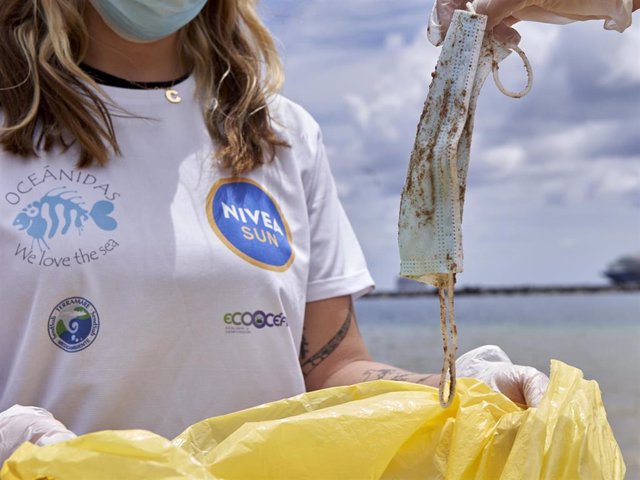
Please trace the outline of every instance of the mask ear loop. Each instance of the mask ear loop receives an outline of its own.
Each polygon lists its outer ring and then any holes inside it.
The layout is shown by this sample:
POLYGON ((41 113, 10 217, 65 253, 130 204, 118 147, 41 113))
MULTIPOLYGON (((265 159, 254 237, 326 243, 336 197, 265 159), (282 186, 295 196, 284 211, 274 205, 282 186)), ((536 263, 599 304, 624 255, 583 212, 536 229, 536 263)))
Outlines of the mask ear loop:
POLYGON ((446 408, 450 406, 455 398, 456 382, 456 366, 455 364, 458 345, 457 334, 457 328, 455 323, 454 302, 455 273, 448 273, 446 281, 442 279, 439 284, 438 288, 438 292, 440 304, 440 322, 444 353, 443 362, 439 384, 439 400, 442 407, 446 408), (449 386, 447 398, 445 400, 445 389, 448 372, 449 376, 449 386), (449 323, 449 331, 447 334, 447 318, 449 323))
MULTIPOLYGON (((520 49, 517 45, 509 46, 502 44, 505 47, 519 55, 523 62, 527 75, 527 84, 524 89, 518 92, 513 92, 506 88, 500 80, 498 71, 499 67, 498 62, 495 58, 495 48, 494 51, 494 60, 492 66, 492 72, 494 81, 499 91, 505 95, 512 98, 521 98, 530 93, 533 83, 533 74, 532 67, 528 58, 522 49, 520 49)), ((496 40, 492 40, 497 44, 496 40)))
MULTIPOLYGON (((523 90, 519 92, 513 92, 507 89, 500 80, 498 71, 499 67, 498 62, 495 58, 495 53, 492 68, 493 79, 499 91, 505 95, 512 98, 521 98, 530 93, 533 83, 533 71, 529 60, 523 50, 516 45, 511 46, 504 44, 498 42, 492 38, 492 43, 504 46, 519 55, 523 62, 527 75, 527 84, 523 90)), ((477 15, 476 8, 477 0, 472 1, 474 2, 467 2, 466 5, 467 10, 473 15, 477 15)), ((492 36, 491 31, 487 34, 492 36)))

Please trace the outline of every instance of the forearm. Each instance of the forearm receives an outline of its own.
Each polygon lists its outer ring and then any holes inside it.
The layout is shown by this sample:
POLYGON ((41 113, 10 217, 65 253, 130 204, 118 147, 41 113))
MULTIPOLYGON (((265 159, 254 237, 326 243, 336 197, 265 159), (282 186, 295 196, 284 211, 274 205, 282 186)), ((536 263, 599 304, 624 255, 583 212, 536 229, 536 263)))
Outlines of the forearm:
POLYGON ((358 360, 346 364, 329 376, 320 388, 325 388, 352 384, 376 380, 382 380, 403 381, 437 387, 439 383, 439 374, 423 374, 411 372, 388 365, 369 360, 358 360))

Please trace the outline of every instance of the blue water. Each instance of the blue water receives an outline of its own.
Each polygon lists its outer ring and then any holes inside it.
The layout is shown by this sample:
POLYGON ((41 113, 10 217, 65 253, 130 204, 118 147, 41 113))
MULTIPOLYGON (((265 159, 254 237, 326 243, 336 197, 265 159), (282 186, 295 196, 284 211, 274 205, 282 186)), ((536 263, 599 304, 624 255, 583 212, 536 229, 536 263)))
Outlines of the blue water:
MULTIPOLYGON (((455 312, 459 335, 459 354, 486 343, 503 347, 514 363, 533 366, 549 374, 549 359, 558 359, 583 370, 586 378, 595 380, 599 383, 609 420, 627 465, 627 479, 640 479, 640 294, 636 293, 462 297, 456 298, 455 312)), ((442 360, 438 299, 431 297, 393 299, 361 299, 356 302, 356 311, 359 325, 370 352, 375 359, 417 372, 439 372, 442 360)))

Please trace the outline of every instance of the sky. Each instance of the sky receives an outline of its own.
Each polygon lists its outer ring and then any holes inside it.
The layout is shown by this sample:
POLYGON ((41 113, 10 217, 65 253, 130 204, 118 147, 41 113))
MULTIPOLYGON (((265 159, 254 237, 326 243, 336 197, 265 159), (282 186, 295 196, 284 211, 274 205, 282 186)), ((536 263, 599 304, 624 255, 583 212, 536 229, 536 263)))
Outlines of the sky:
MULTIPOLYGON (((601 20, 562 26, 523 22, 516 27, 523 37, 520 45, 530 58, 534 75, 533 91, 526 97, 516 100, 503 96, 488 78, 478 101, 463 221, 464 272, 457 277, 461 286, 596 284, 607 282, 602 273, 610 262, 623 254, 640 253, 640 13, 634 15, 635 24, 622 34, 604 30, 601 20)), ((426 38, 426 26, 432 3, 428 0, 263 0, 260 9, 281 51, 286 75, 284 94, 307 109, 320 124, 341 199, 360 242, 379 291, 394 288, 399 268, 397 225, 399 203, 417 124, 440 49, 431 45, 426 38)), ((524 71, 515 56, 505 61, 500 70, 505 85, 515 90, 524 84, 524 71)))

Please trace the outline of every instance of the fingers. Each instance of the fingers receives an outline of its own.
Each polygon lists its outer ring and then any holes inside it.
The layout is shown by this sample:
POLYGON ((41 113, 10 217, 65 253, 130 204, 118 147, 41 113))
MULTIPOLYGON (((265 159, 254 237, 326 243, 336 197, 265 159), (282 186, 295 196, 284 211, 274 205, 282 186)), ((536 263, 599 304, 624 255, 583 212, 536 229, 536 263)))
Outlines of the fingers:
POLYGON ((506 365, 496 365, 500 370, 495 373, 492 386, 506 396, 515 403, 532 407, 537 407, 548 389, 549 378, 543 373, 532 367, 515 365, 510 364, 506 365))
POLYGON ((440 20, 440 23, 445 26, 445 31, 447 30, 449 25, 450 25, 453 14, 454 11, 459 9, 466 10, 466 4, 468 0, 439 0, 441 1, 436 1, 435 8, 437 12, 437 15, 440 20))
POLYGON ((493 362, 511 362, 507 355, 499 346, 493 345, 483 345, 467 352, 459 357, 456 363, 459 369, 464 369, 466 365, 472 365, 478 361, 493 362))
POLYGON ((50 431, 40 437, 35 443, 36 445, 40 446, 51 445, 57 443, 63 442, 77 437, 77 435, 69 430, 62 426, 61 430, 50 431))
POLYGON ((531 407, 537 407, 542 399, 547 390, 549 383, 549 378, 543 373, 531 367, 524 367, 522 382, 523 393, 526 401, 526 404, 531 407))
POLYGON ((491 383, 488 383, 492 388, 510 399, 514 403, 522 405, 527 405, 526 396, 525 396, 521 378, 516 366, 510 365, 501 365, 500 370, 495 372, 491 383))
POLYGON ((492 30, 515 12, 527 6, 527 0, 478 0, 475 5, 477 13, 489 16, 488 17, 486 29, 488 30, 492 30))
POLYGON ((453 12, 458 9, 466 9, 466 0, 436 0, 430 16, 428 30, 428 36, 429 40, 433 45, 438 46, 443 43, 453 15, 453 12))
POLYGON ((500 347, 493 345, 484 345, 468 352, 459 357, 456 363, 457 372, 459 377, 472 377, 482 381, 495 390, 500 392, 516 403, 533 407, 537 406, 546 392, 550 379, 543 373, 533 367, 516 365, 512 364, 508 356, 500 347))
MULTIPOLYGON (((496 39, 509 46, 517 45, 521 39, 517 31, 509 27, 519 20, 511 15, 526 4, 526 0, 479 0, 476 5, 477 12, 488 16, 487 31, 493 31, 496 39)), ((467 0, 436 0, 429 19, 428 36, 431 43, 437 46, 442 44, 449 28, 454 11, 458 9, 466 10, 467 0)))
POLYGON ((67 429, 62 423, 57 420, 46 410, 35 407, 27 407, 19 405, 14 406, 0 413, 0 463, 10 456, 22 443, 29 441, 38 445, 46 445, 75 438, 75 434, 67 429))
POLYGON ((39 444, 40 440, 50 435, 69 432, 63 424, 54 418, 52 414, 44 409, 36 407, 27 407, 19 405, 15 405, 3 413, 3 425, 10 427, 16 434, 20 434, 23 437, 23 441, 29 441, 33 443, 39 444))
POLYGON ((520 35, 515 29, 511 28, 504 23, 499 23, 493 30, 494 38, 498 41, 510 47, 517 46, 521 39, 520 35))
POLYGON ((520 20, 514 16, 510 16, 506 18, 501 22, 501 23, 509 27, 511 27, 515 24, 519 22, 520 20))

